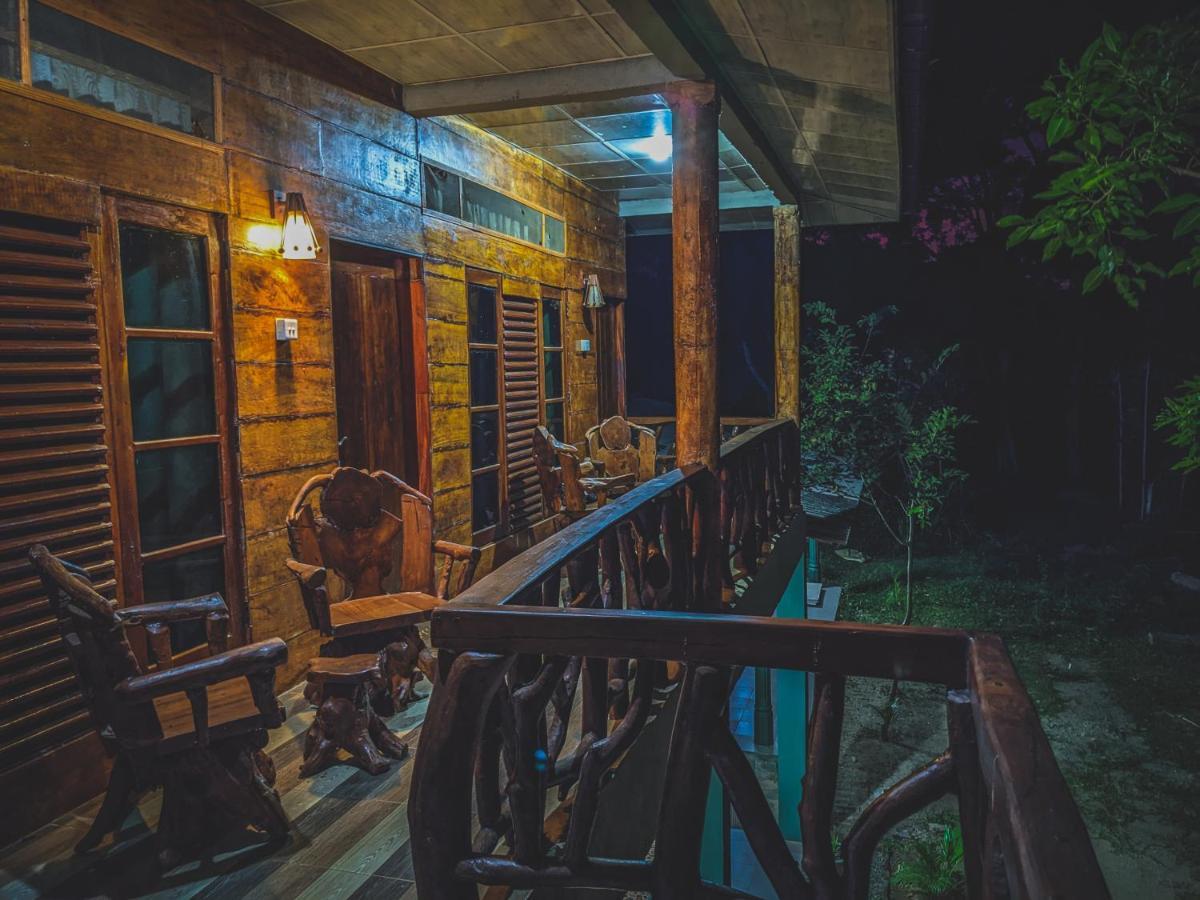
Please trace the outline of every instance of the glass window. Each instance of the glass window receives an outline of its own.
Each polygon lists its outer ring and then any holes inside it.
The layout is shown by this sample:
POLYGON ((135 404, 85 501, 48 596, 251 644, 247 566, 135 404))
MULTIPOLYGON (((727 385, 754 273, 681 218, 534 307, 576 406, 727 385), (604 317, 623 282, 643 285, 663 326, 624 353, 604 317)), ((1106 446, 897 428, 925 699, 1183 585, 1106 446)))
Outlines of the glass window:
POLYGON ((207 330, 211 326, 207 282, 207 264, 204 238, 123 222, 120 226, 121 264, 126 326, 207 330))
POLYGON ((470 402, 472 406, 486 406, 498 403, 497 378, 497 351, 488 349, 470 349, 470 402))
POLYGON ((477 531, 496 526, 499 522, 500 499, 499 494, 499 471, 493 471, 474 476, 472 480, 472 514, 473 530, 477 531))
POLYGON ((542 304, 542 334, 543 346, 550 347, 562 347, 561 326, 561 314, 560 301, 554 300, 544 300, 542 304))
MULTIPOLYGON (((223 548, 215 547, 167 559, 146 563, 143 568, 143 592, 145 602, 157 602, 186 599, 216 593, 224 594, 225 588, 223 548)), ((172 652, 177 653, 206 642, 206 632, 202 619, 171 624, 172 652)))
POLYGON ((558 252, 565 252, 565 222, 548 214, 545 218, 545 239, 544 244, 546 248, 558 252))
POLYGON ((104 108, 185 133, 211 139, 213 135, 213 76, 207 71, 31 0, 29 9, 32 79, 34 85, 94 106, 104 108))
POLYGON ((548 398, 558 398, 563 396, 562 361, 562 351, 544 351, 544 395, 548 398))
POLYGON ((497 344, 496 311, 496 292, 494 288, 472 284, 468 288, 469 343, 497 344))
POLYGON ((143 553, 222 533, 221 508, 221 483, 219 475, 218 448, 215 443, 138 451, 135 460, 138 516, 143 553))
POLYGON ((141 441, 216 433, 215 406, 211 342, 204 341, 144 339, 132 338, 128 340, 128 366, 134 440, 141 441))
POLYGON ((498 461, 499 433, 499 413, 495 410, 480 412, 472 412, 471 417, 471 466, 473 470, 495 465, 498 461))
POLYGON ((564 424, 563 403, 559 401, 557 402, 549 402, 545 404, 546 416, 546 427, 557 439, 561 441, 565 440, 564 435, 564 424))
POLYGON ((541 244, 543 239, 543 214, 536 210, 516 200, 468 180, 463 180, 463 204, 466 221, 532 243, 541 244))
POLYGON ((19 24, 17 0, 0 0, 0 77, 15 80, 20 80, 19 24))
POLYGON ((424 165, 425 203, 428 208, 457 218, 462 218, 461 177, 434 166, 424 165))

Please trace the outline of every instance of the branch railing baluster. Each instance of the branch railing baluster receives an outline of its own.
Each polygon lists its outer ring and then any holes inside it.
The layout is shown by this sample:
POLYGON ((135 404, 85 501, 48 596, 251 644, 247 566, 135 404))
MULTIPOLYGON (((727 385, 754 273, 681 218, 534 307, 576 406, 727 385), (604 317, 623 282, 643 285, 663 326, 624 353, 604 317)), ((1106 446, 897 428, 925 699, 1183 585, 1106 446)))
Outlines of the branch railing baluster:
POLYGON ((409 810, 418 893, 434 899, 475 897, 477 883, 524 888, 573 886, 648 891, 662 897, 708 894, 699 871, 700 830, 711 765, 729 793, 753 849, 780 896, 863 898, 874 849, 887 829, 950 790, 959 795, 969 898, 995 895, 1007 884, 1013 896, 1108 897, 1088 836, 1028 698, 997 638, 954 630, 774 619, 717 612, 737 569, 749 576, 800 505, 795 424, 786 420, 755 427, 722 446, 721 472, 677 468, 632 490, 502 566, 433 614, 430 639, 439 652, 439 674, 418 749, 409 810), (833 851, 832 802, 836 785, 845 679, 848 675, 937 683, 946 687, 950 746, 944 753, 887 791, 864 812, 843 844, 841 866, 833 851), (802 865, 792 860, 748 763, 730 734, 724 712, 732 666, 816 671, 818 686, 801 814, 806 850, 802 865), (626 755, 653 715, 656 691, 682 674, 653 860, 592 858, 589 852, 605 776, 626 755), (557 834, 543 835, 544 797, 555 786, 570 813, 557 834), (704 531, 706 521, 719 528, 722 559, 713 557, 704 531), (471 784, 475 786, 479 833, 471 836, 471 784), (563 571, 567 576, 566 606, 558 607, 563 571), (705 516, 706 504, 720 504, 720 515, 705 516), (579 724, 571 724, 578 696, 579 724))

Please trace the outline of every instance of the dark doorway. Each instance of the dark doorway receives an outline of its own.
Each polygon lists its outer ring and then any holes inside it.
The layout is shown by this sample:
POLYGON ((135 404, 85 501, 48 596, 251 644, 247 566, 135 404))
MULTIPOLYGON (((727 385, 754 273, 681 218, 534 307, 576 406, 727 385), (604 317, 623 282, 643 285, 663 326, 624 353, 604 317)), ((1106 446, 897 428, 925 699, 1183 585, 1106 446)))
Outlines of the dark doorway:
POLYGON ((335 382, 340 464, 374 471, 384 469, 428 494, 428 466, 421 463, 428 450, 427 407, 422 417, 421 402, 427 403, 427 375, 424 364, 424 308, 419 259, 336 242, 332 250, 332 316, 335 363, 335 382))

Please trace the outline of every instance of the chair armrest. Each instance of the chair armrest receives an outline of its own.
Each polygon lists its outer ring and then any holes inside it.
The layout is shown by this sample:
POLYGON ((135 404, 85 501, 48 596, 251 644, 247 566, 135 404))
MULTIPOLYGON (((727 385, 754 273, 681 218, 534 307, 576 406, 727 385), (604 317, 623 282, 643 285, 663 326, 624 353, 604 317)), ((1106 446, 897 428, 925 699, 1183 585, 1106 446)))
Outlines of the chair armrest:
POLYGON ((481 549, 438 539, 433 546, 434 551, 446 557, 439 576, 436 595, 439 599, 448 600, 462 591, 472 583, 475 571, 481 556, 481 549), (455 561, 463 561, 452 595, 450 587, 452 568, 455 561))
POLYGON ((583 488, 596 494, 598 508, 606 505, 610 495, 616 491, 622 491, 633 488, 636 484, 636 475, 632 473, 604 478, 581 478, 580 483, 583 488))
POLYGON ((122 624, 145 627, 153 657, 160 668, 169 668, 172 663, 170 624, 201 619, 205 622, 206 637, 210 654, 224 653, 228 645, 229 612, 226 604, 220 594, 210 594, 182 600, 143 604, 118 610, 115 615, 122 624))
POLYGON ((324 567, 302 563, 294 559, 288 558, 285 565, 295 575, 302 586, 315 590, 324 586, 328 575, 328 570, 324 567))
POLYGON ((141 625, 152 622, 178 622, 204 618, 213 614, 228 616, 229 612, 226 604, 220 594, 210 594, 182 600, 143 604, 120 609, 116 614, 124 624, 141 625))
POLYGON ((288 558, 285 565, 296 577, 300 585, 303 598, 310 621, 310 625, 324 635, 329 636, 331 632, 329 602, 326 585, 329 570, 325 567, 302 563, 294 559, 288 558))
POLYGON ((132 703, 144 702, 163 695, 209 686, 239 676, 248 676, 273 670, 287 661, 288 653, 286 643, 277 637, 229 650, 221 654, 186 663, 175 668, 127 678, 115 687, 115 693, 120 701, 132 703))

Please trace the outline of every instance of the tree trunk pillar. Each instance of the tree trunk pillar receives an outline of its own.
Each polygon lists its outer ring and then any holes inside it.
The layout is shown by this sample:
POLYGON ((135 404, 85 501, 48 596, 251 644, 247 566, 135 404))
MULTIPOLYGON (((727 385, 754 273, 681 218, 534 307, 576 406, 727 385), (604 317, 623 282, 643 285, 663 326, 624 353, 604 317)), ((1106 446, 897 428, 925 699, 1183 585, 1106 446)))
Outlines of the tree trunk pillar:
POLYGON ((800 364, 801 343, 800 228, 799 208, 795 205, 777 206, 773 211, 774 233, 774 318, 775 342, 775 418, 790 418, 799 424, 801 387, 800 364))
POLYGON ((706 82, 685 82, 672 87, 667 96, 672 113, 673 180, 672 187, 673 283, 677 465, 701 463, 715 472, 719 459, 720 436, 717 389, 718 183, 718 125, 719 99, 714 85, 706 82))

